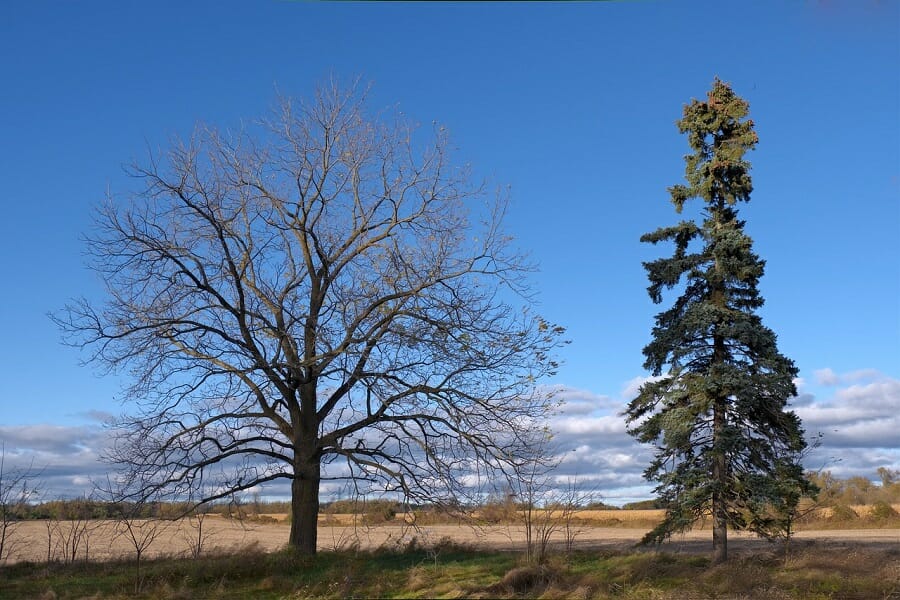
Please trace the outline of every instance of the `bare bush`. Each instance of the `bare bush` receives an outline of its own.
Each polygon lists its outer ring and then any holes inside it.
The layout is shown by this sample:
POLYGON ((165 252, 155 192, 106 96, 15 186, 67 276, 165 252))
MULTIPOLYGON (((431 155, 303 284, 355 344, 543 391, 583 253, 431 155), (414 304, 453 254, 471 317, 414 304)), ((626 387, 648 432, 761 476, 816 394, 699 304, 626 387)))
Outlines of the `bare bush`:
POLYGON ((37 496, 38 491, 34 486, 33 481, 37 474, 31 466, 23 469, 10 469, 6 467, 6 459, 5 446, 1 446, 0 451, 0 564, 15 555, 19 542, 15 533, 17 526, 25 516, 28 503, 37 496))
POLYGON ((206 548, 211 535, 208 528, 203 527, 209 515, 203 510, 192 511, 185 518, 188 524, 188 529, 181 529, 183 538, 186 541, 190 555, 193 559, 199 559, 206 548))
POLYGON ((526 561, 541 565, 547 561, 551 538, 560 531, 564 535, 566 551, 572 550, 575 539, 582 530, 576 526, 576 514, 585 506, 597 500, 594 491, 582 491, 576 478, 570 478, 562 489, 552 473, 560 462, 551 446, 549 432, 530 439, 527 453, 516 459, 505 462, 503 468, 506 478, 505 499, 494 509, 506 512, 513 508, 516 520, 524 526, 524 548, 526 561))
POLYGON ((94 520, 93 501, 88 497, 52 502, 49 512, 50 517, 46 522, 47 544, 47 562, 54 562, 73 563, 79 560, 90 561, 91 543, 94 532, 102 526, 102 522, 94 520))
POLYGON ((165 505, 160 499, 158 491, 148 488, 145 481, 125 478, 114 480, 108 476, 104 484, 96 484, 96 493, 107 501, 109 516, 114 524, 114 536, 125 539, 134 551, 135 561, 135 580, 134 593, 140 593, 143 586, 142 559, 149 548, 167 529, 173 517, 181 517, 180 513, 164 515, 180 505, 165 505), (150 495, 144 493, 149 489, 154 490, 150 495))

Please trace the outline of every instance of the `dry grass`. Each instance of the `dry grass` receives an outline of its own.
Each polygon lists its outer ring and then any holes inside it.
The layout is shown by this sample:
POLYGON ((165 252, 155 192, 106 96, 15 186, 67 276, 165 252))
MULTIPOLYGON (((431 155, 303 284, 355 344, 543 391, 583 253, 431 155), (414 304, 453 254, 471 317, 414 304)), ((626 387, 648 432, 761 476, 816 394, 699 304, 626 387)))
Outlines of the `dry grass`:
MULTIPOLYGON (((203 523, 203 552, 225 552, 252 544, 259 544, 265 551, 273 551, 283 546, 287 540, 288 528, 282 523, 263 523, 241 522, 209 514, 203 523)), ((25 521, 18 524, 15 534, 22 542, 18 547, 18 552, 9 562, 27 561, 32 562, 71 562, 71 557, 71 539, 69 532, 73 523, 65 521, 52 522, 56 530, 48 530, 47 521, 25 521)), ((91 521, 84 533, 75 554, 75 560, 105 561, 131 557, 136 551, 126 537, 117 532, 116 523, 112 521, 91 521)), ((196 540, 197 532, 190 520, 183 519, 179 521, 138 522, 147 527, 159 527, 160 535, 146 550, 144 557, 190 556, 192 540, 196 540)))
MULTIPOLYGON (((791 599, 830 598, 854 599, 899 597, 900 589, 900 530, 894 530, 890 543, 856 543, 832 539, 798 542, 787 557, 776 548, 765 543, 735 548, 726 564, 710 566, 708 531, 700 554, 673 545, 661 551, 636 551, 629 547, 555 554, 541 566, 522 562, 515 553, 468 549, 440 539, 430 549, 409 545, 398 551, 325 552, 313 559, 288 552, 266 552, 261 544, 251 543, 230 553, 210 554, 198 560, 159 560, 146 562, 143 578, 136 575, 132 561, 67 565, 20 564, 4 568, 0 580, 0 598, 136 598, 182 600, 198 597, 234 598, 455 597, 624 599, 741 598, 791 599)), ((401 529, 393 526, 376 528, 382 532, 401 529)), ((632 530, 597 530, 620 534, 632 530)), ((872 530, 875 535, 885 537, 886 531, 872 530)))

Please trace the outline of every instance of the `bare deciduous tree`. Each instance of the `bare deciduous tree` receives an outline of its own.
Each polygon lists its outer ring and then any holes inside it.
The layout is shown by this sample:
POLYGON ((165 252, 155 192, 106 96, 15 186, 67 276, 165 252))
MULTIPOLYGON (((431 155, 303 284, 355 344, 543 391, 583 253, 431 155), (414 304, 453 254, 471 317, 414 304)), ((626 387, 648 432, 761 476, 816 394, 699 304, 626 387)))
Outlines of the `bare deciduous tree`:
POLYGON ((50 516, 45 522, 47 537, 47 562, 58 561, 68 564, 78 561, 80 556, 82 560, 86 562, 90 560, 91 541, 95 531, 103 525, 102 521, 94 520, 93 508, 94 504, 92 497, 83 497, 57 501, 51 504, 50 516))
POLYGON ((183 530, 182 536, 186 541, 191 558, 195 559, 199 559, 207 547, 211 534, 210 528, 205 528, 205 523, 209 513, 202 509, 195 509, 186 516, 188 529, 183 530))
POLYGON ((143 576, 141 571, 142 559, 144 554, 160 535, 166 531, 168 522, 161 520, 154 514, 144 515, 145 507, 139 504, 121 503, 113 517, 116 522, 116 534, 127 540, 135 552, 136 566, 135 593, 139 593, 143 585, 143 576))
POLYGON ((118 423, 120 432, 110 458, 158 488, 186 497, 194 481, 219 477, 218 489, 205 502, 272 481, 290 481, 292 499, 291 545, 303 553, 315 553, 320 484, 325 479, 356 478, 415 499, 451 498, 460 485, 460 475, 516 452, 520 434, 549 409, 553 401, 535 391, 535 381, 556 369, 552 357, 563 331, 534 314, 525 277, 531 267, 500 228, 507 200, 472 184, 468 170, 451 165, 446 130, 436 126, 432 136, 422 136, 400 118, 368 118, 364 94, 323 87, 311 103, 282 102, 275 116, 254 129, 228 135, 201 128, 190 139, 133 171, 144 186, 127 200, 110 199, 97 210, 96 229, 88 241, 92 265, 105 281, 109 300, 100 307, 82 299, 55 316, 70 342, 90 350, 89 360, 111 369, 129 371, 134 383, 124 395, 134 409, 118 423))
MULTIPOLYGON (((189 509, 182 516, 186 519, 188 527, 182 530, 182 536, 186 542, 191 557, 198 560, 207 547, 212 534, 209 528, 205 526, 210 506, 206 504, 199 503, 189 497, 185 504, 189 509)), ((193 491, 203 498, 214 494, 214 490, 209 489, 200 481, 193 491)))
POLYGON ((37 496, 38 492, 33 483, 37 475, 32 466, 25 468, 6 468, 6 458, 5 445, 0 445, 0 564, 16 554, 16 549, 20 541, 15 534, 15 530, 25 515, 25 511, 29 502, 37 496))
POLYGON ((560 456, 551 443, 551 436, 541 437, 537 436, 530 447, 530 454, 523 454, 515 460, 507 461, 502 467, 504 473, 508 500, 512 503, 515 518, 523 526, 525 560, 537 564, 542 564, 548 560, 551 540, 558 534, 562 534, 566 552, 573 550, 575 539, 582 531, 576 526, 576 516, 580 509, 596 500, 595 492, 581 487, 576 478, 568 478, 563 485, 553 474, 561 462, 560 456))
POLYGON ((143 480, 136 480, 121 477, 115 480, 108 476, 105 482, 95 482, 95 493, 106 502, 110 517, 114 525, 113 536, 126 540, 135 552, 135 594, 140 593, 143 587, 142 560, 146 552, 155 541, 166 532, 172 522, 171 515, 167 518, 163 516, 163 504, 160 500, 161 490, 143 480))

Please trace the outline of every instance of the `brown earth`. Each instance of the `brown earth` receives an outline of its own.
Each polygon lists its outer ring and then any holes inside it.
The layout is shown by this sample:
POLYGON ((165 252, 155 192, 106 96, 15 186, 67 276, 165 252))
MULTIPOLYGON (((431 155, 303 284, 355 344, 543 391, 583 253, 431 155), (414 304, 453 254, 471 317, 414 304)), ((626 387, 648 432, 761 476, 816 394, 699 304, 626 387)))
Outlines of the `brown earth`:
MULTIPOLYGON (((403 524, 402 519, 390 524, 376 526, 352 525, 352 516, 321 519, 319 531, 319 548, 323 550, 347 549, 356 546, 367 549, 405 547, 410 544, 431 545, 445 539, 476 548, 518 550, 524 545, 524 527, 516 525, 469 526, 465 525, 431 525, 416 527, 403 524)), ((203 522, 203 553, 222 551, 230 552, 250 547, 271 551, 285 547, 290 527, 274 515, 264 523, 232 520, 210 515, 203 522)), ((13 551, 10 561, 27 561, 64 560, 72 556, 73 522, 26 521, 18 524, 12 535, 13 551)), ((800 546, 817 543, 835 547, 864 545, 886 550, 900 548, 900 528, 808 530, 797 532, 794 544, 800 546)), ((133 557, 136 549, 127 536, 116 530, 115 523, 107 521, 89 522, 75 550, 76 560, 104 560, 133 557)), ((157 531, 158 535, 144 552, 144 557, 173 556, 190 556, 198 538, 196 523, 184 520, 176 522, 141 522, 142 532, 157 531)), ((647 531, 647 527, 599 527, 591 525, 580 525, 573 528, 573 548, 623 550, 631 549, 647 531)), ((707 553, 711 548, 711 531, 700 529, 675 537, 660 549, 672 552, 707 553)), ((743 532, 729 532, 729 548, 736 554, 765 550, 773 547, 769 542, 743 532)), ((561 528, 551 536, 551 545, 557 548, 565 547, 566 534, 561 528)))

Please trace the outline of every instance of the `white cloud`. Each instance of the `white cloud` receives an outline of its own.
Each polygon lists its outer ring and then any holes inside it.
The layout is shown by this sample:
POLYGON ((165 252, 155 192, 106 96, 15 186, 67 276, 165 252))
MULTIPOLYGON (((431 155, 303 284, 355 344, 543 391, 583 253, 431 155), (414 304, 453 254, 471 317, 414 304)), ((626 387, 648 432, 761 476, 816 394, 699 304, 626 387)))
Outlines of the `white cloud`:
POLYGON ((881 466, 897 468, 900 463, 900 381, 873 369, 862 369, 841 374, 827 368, 814 371, 814 379, 818 384, 836 388, 821 397, 804 390, 791 402, 791 406, 802 420, 804 427, 810 436, 822 435, 821 446, 810 450, 805 462, 808 469, 831 469, 838 477, 855 476, 874 478, 875 469, 881 466))
POLYGON ((595 416, 586 418, 582 416, 576 417, 564 417, 553 419, 550 424, 556 433, 569 437, 582 438, 586 436, 594 437, 596 442, 596 436, 606 436, 624 434, 626 429, 624 418, 617 415, 609 415, 605 416, 595 416))
POLYGON ((664 378, 664 376, 637 376, 626 382, 620 393, 620 397, 627 403, 634 399, 638 395, 641 386, 645 383, 658 381, 664 378))
POLYGON ((897 410, 900 406, 900 380, 884 378, 878 381, 862 385, 853 385, 838 391, 835 396, 838 402, 856 405, 865 405, 872 409, 887 410, 897 410))
POLYGON ((829 375, 824 380, 838 382, 831 396, 820 399, 810 394, 802 394, 803 401, 794 403, 795 411, 801 418, 807 433, 814 435, 820 432, 823 436, 821 446, 811 450, 805 462, 806 468, 831 470, 837 477, 861 476, 874 479, 876 469, 882 466, 893 468, 900 468, 900 384, 900 380, 871 369, 865 369, 842 374, 834 373, 830 368, 816 372, 817 381, 822 379, 818 374, 825 370, 829 375))
POLYGON ((819 385, 832 386, 837 385, 840 380, 836 373, 830 368, 815 370, 814 375, 815 380, 819 385))
POLYGON ((831 434, 826 433, 829 447, 874 448, 889 448, 897 445, 900 420, 896 417, 886 417, 851 423, 837 429, 831 434))
POLYGON ((841 381, 850 383, 854 382, 880 380, 885 379, 885 375, 874 369, 861 369, 846 373, 841 376, 841 381))
POLYGON ((75 463, 84 464, 90 461, 96 461, 99 451, 107 446, 108 432, 99 426, 65 426, 42 424, 16 426, 0 426, 0 440, 3 444, 7 458, 19 462, 29 460, 37 466, 75 463))
POLYGON ((627 432, 625 418, 621 414, 637 389, 651 378, 637 377, 625 383, 620 400, 613 400, 608 396, 577 390, 561 390, 560 396, 578 398, 578 408, 574 412, 566 409, 551 421, 550 425, 554 432, 554 441, 560 462, 554 474, 554 481, 562 488, 572 481, 577 481, 580 488, 590 490, 606 502, 622 503, 649 497, 651 487, 641 475, 652 458, 652 449, 637 443, 627 432))
POLYGON ((797 409, 798 407, 809 406, 815 402, 815 397, 812 393, 807 393, 800 391, 796 397, 790 399, 789 404, 789 408, 793 409, 797 409))
MULTIPOLYGON (((878 466, 900 469, 900 381, 869 369, 839 375, 830 369, 823 369, 815 374, 816 382, 829 381, 837 388, 828 396, 821 398, 810 392, 804 391, 790 402, 790 406, 803 420, 804 427, 811 438, 820 431, 823 435, 821 446, 811 449, 803 464, 810 469, 829 468, 839 477, 860 476, 873 478, 878 466)), ((563 472, 603 483, 601 491, 607 501, 629 501, 650 496, 653 484, 642 480, 642 473, 652 458, 653 448, 636 442, 627 434, 624 419, 620 414, 641 385, 654 378, 636 377, 624 383, 620 404, 594 412, 583 410, 577 415, 563 414, 552 422, 558 446, 561 450, 567 449, 559 468, 563 472), (635 497, 636 489, 643 495, 635 497)), ((794 383, 800 388, 806 383, 802 379, 794 383)))
POLYGON ((102 480, 109 468, 98 460, 100 453, 108 444, 107 431, 97 426, 63 426, 43 424, 16 426, 0 426, 0 440, 4 448, 4 468, 28 472, 33 483, 37 484, 42 496, 48 498, 77 496, 91 493, 93 486, 91 482, 102 480))
POLYGON ((546 388, 546 391, 556 399, 563 403, 560 414, 571 415, 586 415, 599 411, 614 408, 619 404, 608 396, 597 394, 587 390, 558 385, 546 388))
MULTIPOLYGON (((830 430, 840 430, 852 425, 860 434, 857 440, 860 444, 871 445, 871 440, 866 440, 864 425, 879 422, 894 423, 896 433, 900 431, 900 379, 883 378, 878 381, 862 385, 852 385, 836 390, 831 398, 823 401, 814 400, 797 407, 796 411, 806 425, 807 430, 812 431, 816 428, 826 433, 830 430)), ((900 445, 900 432, 893 436, 892 446, 900 445)))
POLYGON ((886 379, 886 376, 877 370, 873 369, 861 369, 839 374, 830 368, 825 368, 814 371, 814 378, 817 384, 824 386, 834 387, 842 384, 878 381, 886 379))

